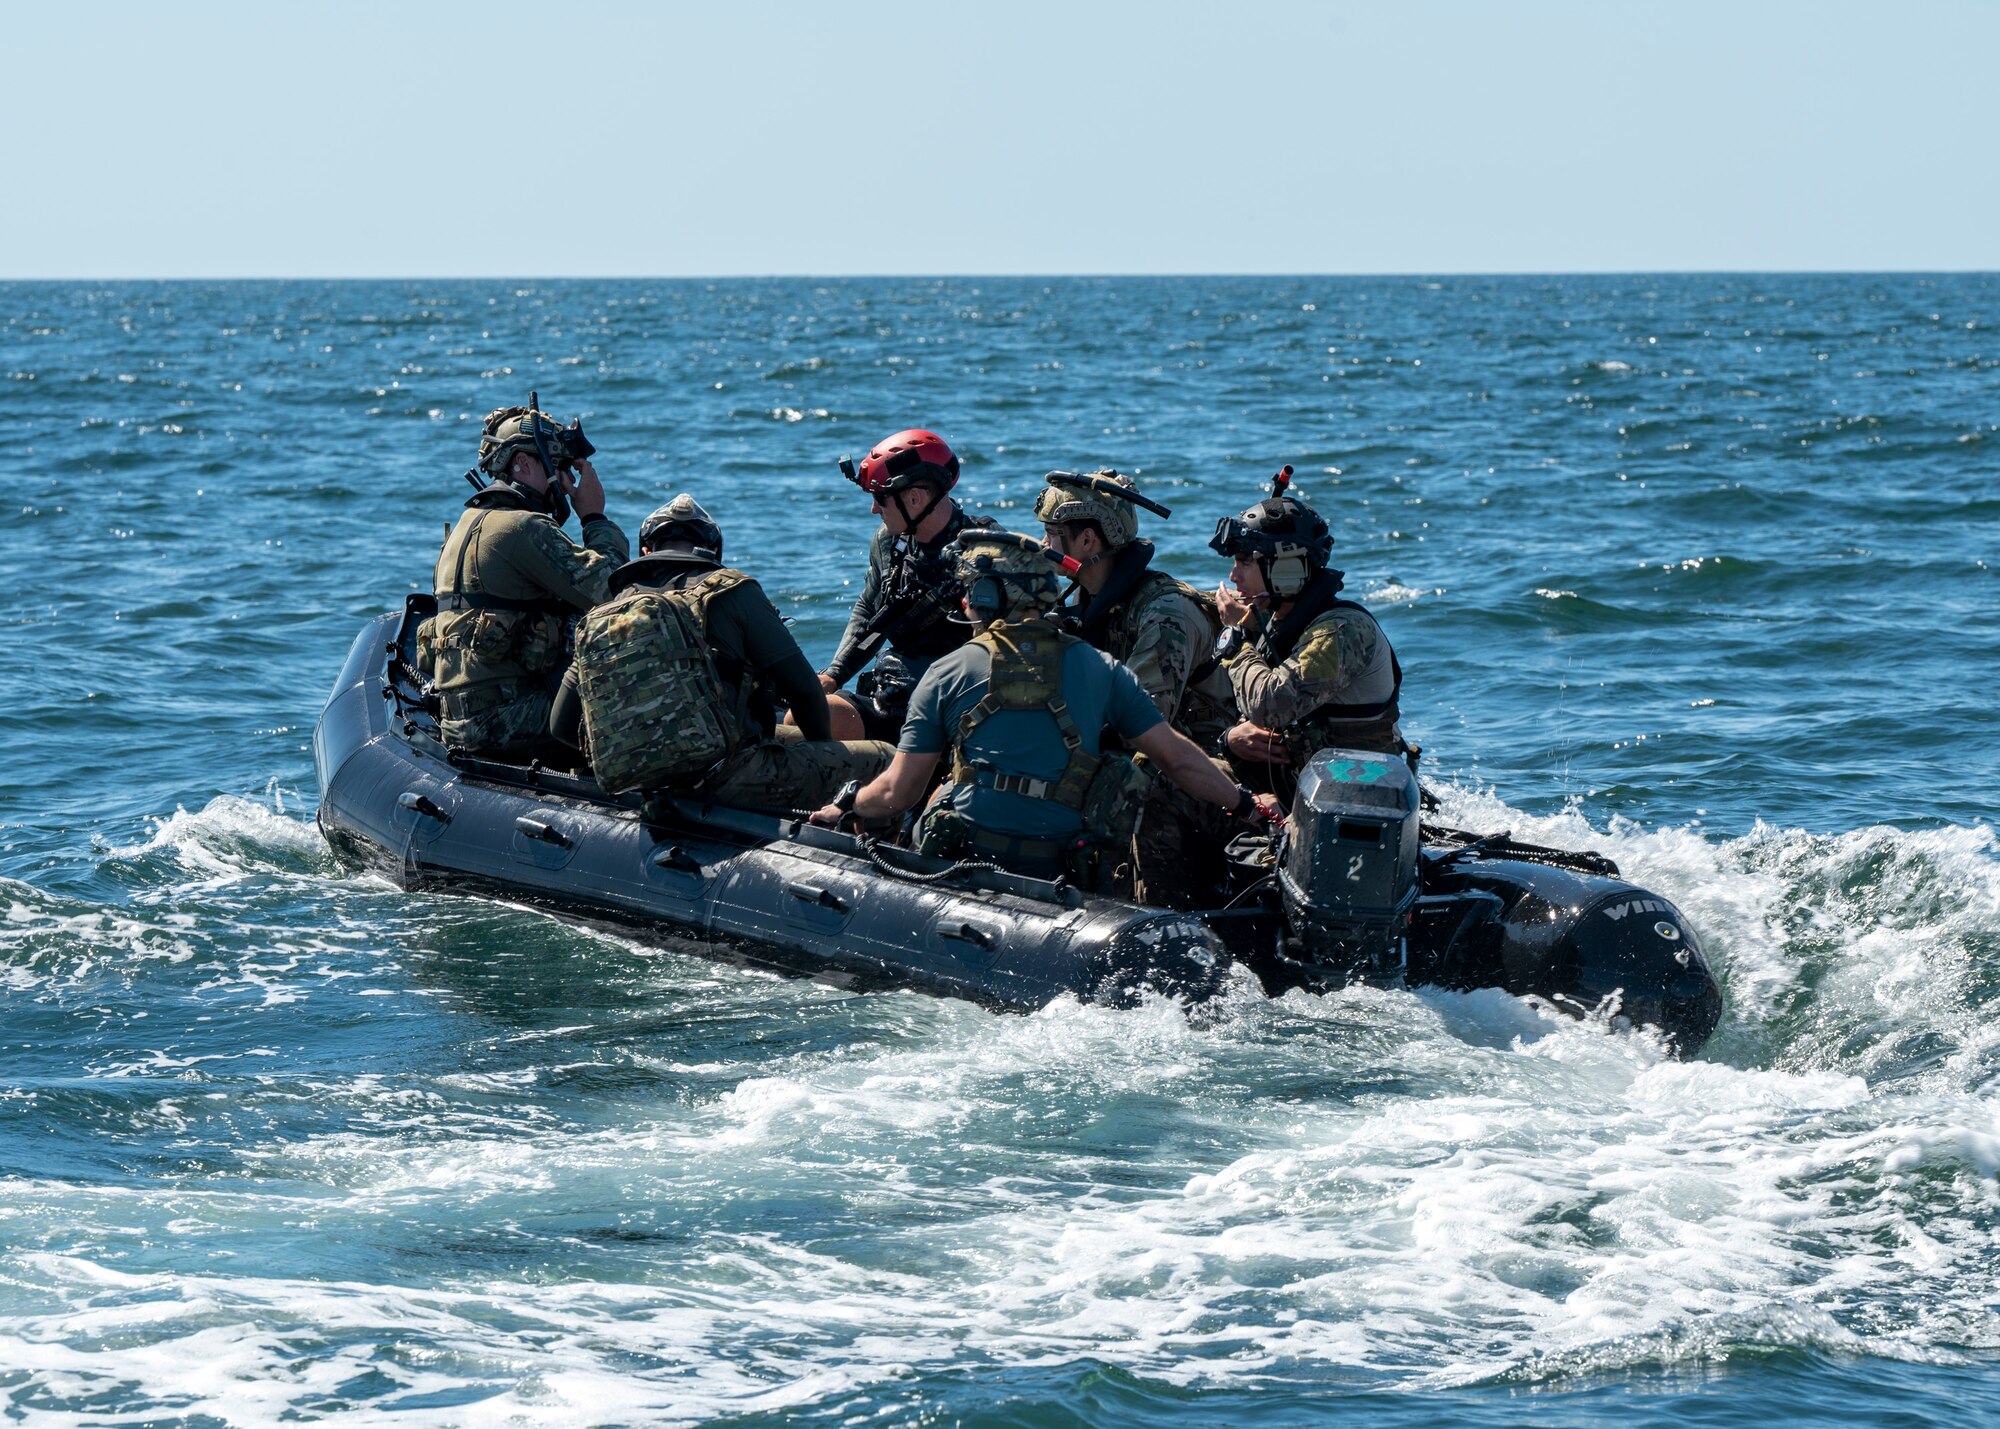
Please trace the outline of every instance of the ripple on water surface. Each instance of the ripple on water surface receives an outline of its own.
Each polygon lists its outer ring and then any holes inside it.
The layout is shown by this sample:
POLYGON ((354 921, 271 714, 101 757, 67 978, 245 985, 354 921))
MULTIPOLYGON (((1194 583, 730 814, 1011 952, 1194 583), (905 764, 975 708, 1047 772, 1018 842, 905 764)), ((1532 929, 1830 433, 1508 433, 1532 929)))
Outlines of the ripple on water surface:
POLYGON ((1203 1013, 1159 1003, 1124 1012, 1063 1002, 1027 1018, 906 994, 850 997, 658 951, 494 905, 405 896, 327 865, 308 826, 263 804, 224 798, 100 859, 143 876, 120 917, 14 886, 4 933, 6 984, 36 1042, 83 1015, 102 1018, 82 1077, 45 1057, 8 1094, 9 1119, 42 1126, 44 1148, 7 1187, 10 1353, 40 1394, 255 1418, 282 1406, 339 1414, 489 1401, 530 1419, 682 1417, 891 1402, 909 1386, 1007 1382, 1066 1403, 1047 1371, 1083 1359, 1197 1417, 1248 1395, 1539 1388, 1583 1395, 1608 1375, 1713 1372, 1752 1351, 1951 1365, 1998 1348, 1991 1318, 1996 1042, 1988 1018, 2000 885, 1987 832, 1754 833, 1732 840, 1523 814, 1478 791, 1453 790, 1449 819, 1606 851, 1688 911, 1726 976, 1731 1010, 1708 1060, 1676 1064, 1645 1036, 1581 1024, 1503 994, 1369 991, 1268 1001, 1243 982, 1203 1013), (282 926, 317 903, 316 933, 282 926))
POLYGON ((1992 1395, 2000 1335, 2000 862, 1987 816, 2000 789, 1964 685, 1996 652, 1989 509, 1991 279, 940 280, 825 283, 8 285, 0 364, 34 431, 10 556, 7 741, 18 753, 1 773, 0 1402, 47 1422, 623 1422, 1306 1423, 1347 1408, 1376 1421, 1590 1423, 1614 1415, 1954 1422, 1992 1395), (869 520, 829 463, 902 425, 936 425, 965 453, 967 499, 1017 526, 1050 466, 1134 469, 1178 514, 1149 528, 1169 569, 1212 585, 1207 532, 1289 460, 1409 670, 1403 707, 1451 823, 1604 852, 1685 910, 1725 981, 1725 1021, 1699 1062, 1675 1063, 1651 1039, 1496 993, 1362 990, 1268 1001, 1240 981, 1213 1008, 1056 1006, 1020 1017, 904 993, 855 997, 573 927, 521 907, 407 894, 334 863, 311 824, 311 719, 360 622, 424 580, 480 415, 532 386, 590 426, 617 513, 694 489, 821 659, 844 621, 869 520))

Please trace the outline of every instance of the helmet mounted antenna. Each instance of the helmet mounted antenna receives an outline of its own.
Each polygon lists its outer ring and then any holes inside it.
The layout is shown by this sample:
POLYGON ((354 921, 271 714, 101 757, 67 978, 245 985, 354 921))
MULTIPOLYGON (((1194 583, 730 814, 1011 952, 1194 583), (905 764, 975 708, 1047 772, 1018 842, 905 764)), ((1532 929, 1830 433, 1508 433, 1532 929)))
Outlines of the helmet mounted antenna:
POLYGON ((990 529, 963 532, 951 547, 959 599, 974 624, 1011 617, 1009 611, 1031 604, 1043 612, 1056 597, 1056 582, 1064 575, 1074 576, 1082 564, 1046 546, 1041 540, 1024 534, 990 529), (1011 597, 1004 593, 1007 586, 1017 587, 1018 594, 1011 597), (1057 568, 1041 575, 1042 563, 1057 568))
POLYGON ((582 431, 580 418, 574 420, 566 427, 560 427, 539 408, 539 393, 531 389, 525 424, 547 479, 546 493, 553 507, 552 513, 560 526, 569 515, 568 491, 561 478, 562 474, 571 471, 577 462, 587 460, 597 450, 582 431))
POLYGON ((1097 474, 1049 473, 1050 484, 1076 489, 1085 489, 1138 507, 1164 519, 1171 519, 1171 509, 1110 477, 1097 474))
POLYGON ((1167 521, 1175 512, 1135 489, 1130 479, 1107 467, 1093 472, 1047 472, 1048 488, 1034 501, 1034 512, 1047 528, 1071 528, 1086 521, 1098 531, 1098 550, 1087 560, 1064 563, 1064 574, 1070 575, 1070 586, 1062 594, 1062 605, 1075 595, 1079 572, 1113 556, 1138 535, 1138 520, 1123 506, 1135 506, 1167 521))
POLYGON ((1084 568, 1083 563, 1043 544, 1040 552, 1048 562, 1056 567, 1061 577, 1066 578, 1070 583, 1058 598, 1058 604, 1068 600, 1071 594, 1076 590, 1080 574, 1084 568))
POLYGON ((557 481, 556 468, 547 445, 544 432, 544 420, 539 408, 538 391, 531 390, 529 401, 528 428, 532 436, 538 457, 541 461, 548 479, 552 484, 557 481))
POLYGON ((1069 582, 1058 598, 1058 606, 1067 603, 1078 588, 1080 575, 1083 569, 1082 563, 1051 548, 1044 547, 1045 556, 1069 582))

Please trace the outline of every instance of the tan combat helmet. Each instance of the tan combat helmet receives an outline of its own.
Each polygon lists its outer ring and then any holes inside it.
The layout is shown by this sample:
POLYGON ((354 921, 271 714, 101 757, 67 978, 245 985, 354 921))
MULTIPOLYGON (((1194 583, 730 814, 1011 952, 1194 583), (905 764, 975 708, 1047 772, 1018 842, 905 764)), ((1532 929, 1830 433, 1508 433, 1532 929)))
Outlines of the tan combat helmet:
POLYGON ((1051 606, 1058 600, 1058 569, 1074 574, 1077 563, 1048 548, 1035 537, 990 528, 967 528, 954 541, 954 570, 964 589, 964 599, 980 619, 990 621, 1051 606))
POLYGON ((595 447, 584 437, 579 420, 564 427, 539 409, 533 394, 529 405, 497 409, 484 418, 477 465, 493 479, 506 477, 515 454, 521 452, 536 455, 555 468, 565 468, 594 454, 595 447))
POLYGON ((1046 489, 1039 494, 1034 510, 1038 519, 1049 526, 1089 521, 1098 524, 1109 552, 1117 552, 1137 537, 1137 506, 1165 517, 1168 509, 1141 496, 1130 478, 1108 468, 1085 474, 1057 470, 1046 475, 1046 489))

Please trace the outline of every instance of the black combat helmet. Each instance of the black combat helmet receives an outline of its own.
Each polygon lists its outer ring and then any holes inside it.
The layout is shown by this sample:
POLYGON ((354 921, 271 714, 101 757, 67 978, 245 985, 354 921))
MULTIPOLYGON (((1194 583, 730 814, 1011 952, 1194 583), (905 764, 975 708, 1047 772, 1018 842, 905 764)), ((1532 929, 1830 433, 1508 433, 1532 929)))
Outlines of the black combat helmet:
POLYGON ((1254 561, 1261 569, 1272 597, 1283 601, 1297 597, 1313 577, 1327 568, 1332 552, 1332 535, 1327 525, 1310 507, 1287 495, 1263 499, 1238 517, 1221 518, 1209 546, 1219 554, 1232 558, 1243 557, 1254 561))
POLYGON ((681 493, 646 517, 639 528, 638 543, 642 555, 673 547, 720 563, 723 550, 723 537, 716 523, 689 493, 681 493))

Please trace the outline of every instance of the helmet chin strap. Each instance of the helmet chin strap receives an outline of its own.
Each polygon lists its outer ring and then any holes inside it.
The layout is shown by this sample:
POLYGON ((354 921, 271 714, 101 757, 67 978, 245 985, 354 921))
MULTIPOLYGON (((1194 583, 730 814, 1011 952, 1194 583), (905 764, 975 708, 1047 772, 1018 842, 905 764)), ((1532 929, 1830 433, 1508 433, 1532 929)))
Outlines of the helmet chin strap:
POLYGON ((904 500, 907 489, 891 491, 889 494, 905 527, 905 534, 909 535, 913 541, 918 539, 917 528, 935 509, 944 498, 944 493, 937 493, 918 515, 912 516, 904 500))
POLYGON ((1077 537, 1072 527, 1066 525, 1061 528, 1063 532, 1061 554, 1067 559, 1076 563, 1076 569, 1068 573, 1072 576, 1092 567, 1115 555, 1114 551, 1100 539, 1099 549, 1087 558, 1079 560, 1069 554, 1069 547, 1077 537))
POLYGON ((552 471, 550 472, 548 482, 542 494, 552 520, 559 526, 565 525, 571 513, 571 509, 567 495, 552 471))
POLYGON ((544 464, 545 485, 539 489, 516 477, 511 460, 506 469, 494 478, 494 482, 503 482, 527 498, 531 504, 539 504, 558 526, 565 525, 572 511, 567 496, 551 468, 544 464))

